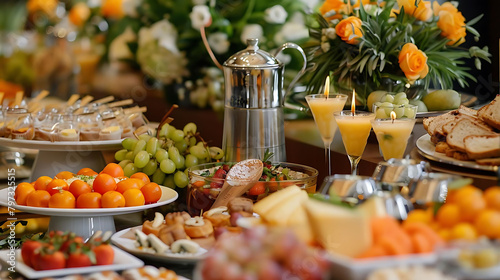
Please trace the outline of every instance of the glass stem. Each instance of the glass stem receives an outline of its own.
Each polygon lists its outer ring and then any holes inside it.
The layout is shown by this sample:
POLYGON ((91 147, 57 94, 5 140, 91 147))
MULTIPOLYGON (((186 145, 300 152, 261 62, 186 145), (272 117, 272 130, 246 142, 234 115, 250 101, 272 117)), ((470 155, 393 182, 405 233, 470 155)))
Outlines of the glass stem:
POLYGON ((328 170, 328 176, 330 176, 332 175, 331 166, 331 143, 326 143, 328 142, 324 141, 325 151, 325 166, 327 166, 328 170))
POLYGON ((348 155, 348 158, 350 162, 351 168, 351 174, 353 175, 357 175, 357 167, 359 162, 361 158, 361 156, 354 156, 348 155))

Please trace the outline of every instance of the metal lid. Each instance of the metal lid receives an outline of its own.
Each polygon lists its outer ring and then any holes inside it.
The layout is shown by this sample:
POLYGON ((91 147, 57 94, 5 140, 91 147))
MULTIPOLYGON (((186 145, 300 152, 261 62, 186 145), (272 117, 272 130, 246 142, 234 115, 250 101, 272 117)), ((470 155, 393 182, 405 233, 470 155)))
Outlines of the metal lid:
POLYGON ((258 39, 253 38, 251 39, 247 39, 247 48, 237 53, 232 56, 222 64, 226 67, 239 68, 277 68, 283 65, 282 63, 269 53, 259 49, 258 43, 258 39))

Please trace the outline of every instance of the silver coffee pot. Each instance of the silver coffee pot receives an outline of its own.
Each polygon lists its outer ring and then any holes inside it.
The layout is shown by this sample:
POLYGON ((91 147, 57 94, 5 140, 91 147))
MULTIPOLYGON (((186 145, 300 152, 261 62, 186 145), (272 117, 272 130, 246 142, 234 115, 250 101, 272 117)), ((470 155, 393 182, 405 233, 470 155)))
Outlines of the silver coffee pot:
POLYGON ((231 56, 223 65, 225 88, 225 102, 223 140, 222 147, 225 153, 225 161, 235 162, 251 158, 258 158, 263 159, 266 150, 273 153, 272 161, 286 161, 284 126, 284 114, 283 110, 287 91, 283 91, 284 64, 275 57, 283 50, 287 48, 292 48, 297 50, 302 54, 304 61, 302 69, 293 80, 289 86, 289 90, 304 72, 307 64, 306 56, 301 47, 293 43, 285 43, 279 48, 274 56, 260 49, 258 45, 258 39, 247 39, 247 48, 231 56))

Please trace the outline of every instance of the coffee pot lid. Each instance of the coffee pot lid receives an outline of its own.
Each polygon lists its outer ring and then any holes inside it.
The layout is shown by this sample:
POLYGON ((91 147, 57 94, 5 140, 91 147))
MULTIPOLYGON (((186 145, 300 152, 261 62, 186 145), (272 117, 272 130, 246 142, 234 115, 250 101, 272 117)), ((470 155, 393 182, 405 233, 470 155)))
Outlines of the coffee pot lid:
POLYGON ((282 63, 269 53, 259 49, 258 42, 258 38, 247 39, 247 48, 235 54, 222 64, 226 67, 237 68, 277 68, 283 65, 282 63))

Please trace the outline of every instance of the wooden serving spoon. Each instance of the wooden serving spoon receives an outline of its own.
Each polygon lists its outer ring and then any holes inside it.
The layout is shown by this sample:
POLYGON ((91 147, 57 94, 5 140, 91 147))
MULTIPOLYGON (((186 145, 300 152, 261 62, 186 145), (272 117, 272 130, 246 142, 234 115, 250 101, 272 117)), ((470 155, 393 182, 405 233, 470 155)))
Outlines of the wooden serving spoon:
POLYGON ((263 169, 263 164, 261 160, 255 159, 248 159, 237 163, 231 168, 227 174, 224 184, 212 207, 213 208, 221 206, 226 206, 229 201, 235 197, 241 196, 257 182, 262 175, 263 169))

